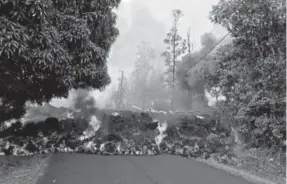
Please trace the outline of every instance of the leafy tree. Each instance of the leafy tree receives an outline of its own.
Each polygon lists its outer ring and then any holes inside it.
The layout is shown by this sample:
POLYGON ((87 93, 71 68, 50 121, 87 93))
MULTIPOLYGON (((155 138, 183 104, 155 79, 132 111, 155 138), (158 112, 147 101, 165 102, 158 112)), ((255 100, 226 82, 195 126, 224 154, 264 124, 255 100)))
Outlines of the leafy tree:
POLYGON ((165 57, 165 61, 167 68, 167 79, 168 85, 172 88, 171 109, 172 110, 173 110, 174 100, 174 95, 176 71, 177 66, 180 60, 180 56, 185 52, 186 48, 186 41, 179 35, 178 30, 179 19, 183 16, 183 14, 180 9, 176 9, 172 11, 173 15, 173 23, 169 33, 167 33, 165 40, 164 38, 164 42, 167 46, 166 47, 166 51, 161 54, 165 57))
POLYGON ((286 137, 285 102, 286 94, 286 80, 285 82, 286 66, 285 56, 286 50, 286 5, 284 1, 280 0, 243 1, 235 0, 229 1, 221 0, 219 4, 213 7, 210 18, 214 22, 226 27, 233 37, 233 42, 220 48, 216 55, 218 62, 216 66, 216 72, 208 77, 209 86, 217 88, 227 98, 223 105, 228 108, 234 122, 233 126, 237 127, 240 134, 242 134, 245 142, 257 147, 271 146, 279 148, 284 145, 283 141, 286 137))
POLYGON ((151 61, 155 59, 155 53, 153 49, 151 47, 149 43, 145 42, 141 42, 138 46, 137 57, 137 59, 134 66, 134 69, 131 75, 131 90, 133 98, 136 104, 140 106, 141 108, 145 108, 148 102, 148 84, 150 76, 152 70, 151 61))
POLYGON ((119 5, 120 0, 110 1, 103 0, 61 1, 28 0, 22 1, 14 0, 8 1, 4 0, 0 0, 0 27, 2 28, 0 34, 0 86, 1 84, 0 97, 2 102, 0 108, 0 122, 13 118, 18 118, 24 114, 24 105, 26 101, 30 101, 40 103, 44 101, 48 102, 52 97, 67 97, 69 89, 87 88, 102 89, 110 83, 110 78, 107 72, 106 59, 108 55, 111 45, 115 40, 118 34, 118 30, 114 26, 116 22, 116 14, 111 10, 119 5))

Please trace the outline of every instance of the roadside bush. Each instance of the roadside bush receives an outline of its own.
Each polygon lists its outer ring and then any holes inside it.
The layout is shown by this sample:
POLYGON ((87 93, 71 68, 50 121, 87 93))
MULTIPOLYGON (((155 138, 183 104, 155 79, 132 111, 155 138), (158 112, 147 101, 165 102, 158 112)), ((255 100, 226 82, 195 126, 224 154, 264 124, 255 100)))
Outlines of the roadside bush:
POLYGON ((270 99, 266 99, 256 100, 256 102, 251 102, 247 109, 241 111, 236 120, 237 120, 239 125, 237 129, 238 133, 240 134, 241 140, 245 145, 244 149, 249 150, 253 148, 267 150, 273 150, 274 157, 279 153, 286 153, 286 142, 285 144, 286 136, 286 123, 284 111, 285 111, 285 102, 279 101, 278 100, 272 103, 271 104, 270 99))

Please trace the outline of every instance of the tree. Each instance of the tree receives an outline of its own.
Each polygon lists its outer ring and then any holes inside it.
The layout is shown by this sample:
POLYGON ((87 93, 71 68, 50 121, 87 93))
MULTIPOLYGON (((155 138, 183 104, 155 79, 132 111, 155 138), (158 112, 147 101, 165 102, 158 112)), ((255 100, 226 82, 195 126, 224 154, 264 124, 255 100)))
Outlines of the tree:
POLYGON ((40 104, 44 101, 47 102, 54 97, 67 97, 69 90, 73 88, 77 89, 84 88, 104 89, 110 82, 110 78, 107 72, 106 59, 109 53, 111 45, 115 40, 118 34, 118 30, 114 26, 116 22, 116 16, 112 9, 119 6, 120 0, 111 1, 99 0, 67 1, 58 1, 30 0, 22 1, 12 0, 10 1, 0 0, 0 26, 2 29, 0 33, 0 86, 1 84, 0 96, 2 103, 0 107, 0 122, 13 118, 18 118, 25 113, 24 106, 25 102, 29 100, 40 104))
POLYGON ((173 13, 173 22, 172 27, 169 33, 167 33, 165 40, 164 38, 164 42, 167 46, 166 47, 166 51, 161 54, 165 57, 165 59, 166 65, 168 69, 167 70, 167 79, 168 85, 172 88, 171 109, 172 110, 173 110, 174 100, 175 77, 176 68, 179 61, 181 55, 185 52, 186 48, 186 41, 182 39, 178 32, 178 28, 179 20, 183 15, 184 14, 180 11, 182 10, 175 9, 172 13, 173 13))
POLYGON ((233 126, 238 128, 239 133, 245 138, 244 142, 257 147, 272 146, 278 148, 286 138, 285 102, 286 94, 286 80, 285 82, 286 66, 285 56, 286 50, 286 5, 284 1, 280 0, 245 1, 233 0, 231 1, 221 0, 219 4, 213 7, 210 18, 214 22, 226 27, 233 37, 233 42, 220 48, 216 55, 218 62, 216 66, 216 72, 208 77, 209 86, 219 89, 226 99, 223 105, 228 108, 233 120, 233 126), (252 12, 252 17, 249 16, 252 12))
POLYGON ((151 61, 155 59, 155 53, 153 49, 154 48, 151 48, 150 44, 146 42, 142 42, 138 45, 137 50, 138 48, 137 55, 137 59, 134 66, 134 69, 131 75, 131 87, 132 95, 136 104, 140 106, 141 108, 145 108, 148 102, 148 95, 147 97, 148 89, 148 84, 150 77, 150 76, 152 69, 151 61))
MULTIPOLYGON (((188 98, 186 102, 187 102, 187 105, 186 105, 189 110, 191 107, 191 103, 192 91, 189 86, 188 86, 183 78, 187 75, 185 73, 186 69, 186 66, 183 66, 187 63, 185 61, 184 65, 182 62, 181 64, 178 68, 177 73, 176 72, 177 77, 181 78, 183 80, 180 80, 180 84, 179 85, 182 89, 187 90, 187 95, 188 93, 187 98, 188 98)), ((187 43, 188 53, 190 56, 192 49, 193 51, 193 44, 191 43, 190 36, 190 26, 187 32, 187 43)))

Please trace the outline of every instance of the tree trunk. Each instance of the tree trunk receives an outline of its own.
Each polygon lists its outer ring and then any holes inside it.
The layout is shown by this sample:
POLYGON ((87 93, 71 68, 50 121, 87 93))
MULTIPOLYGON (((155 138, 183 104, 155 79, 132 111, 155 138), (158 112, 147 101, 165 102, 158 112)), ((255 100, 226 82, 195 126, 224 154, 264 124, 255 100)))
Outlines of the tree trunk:
POLYGON ((173 41, 173 68, 172 73, 173 77, 172 86, 172 96, 171 107, 171 111, 175 110, 174 109, 174 96, 175 80, 175 75, 176 59, 176 52, 175 54, 176 46, 175 41, 177 33, 175 31, 173 41))
POLYGON ((189 88, 188 90, 188 110, 190 110, 192 106, 191 107, 192 103, 192 92, 189 88))
POLYGON ((174 109, 174 94, 175 90, 174 92, 175 86, 175 63, 174 61, 173 72, 173 77, 172 90, 172 94, 171 107, 171 111, 175 110, 174 109))

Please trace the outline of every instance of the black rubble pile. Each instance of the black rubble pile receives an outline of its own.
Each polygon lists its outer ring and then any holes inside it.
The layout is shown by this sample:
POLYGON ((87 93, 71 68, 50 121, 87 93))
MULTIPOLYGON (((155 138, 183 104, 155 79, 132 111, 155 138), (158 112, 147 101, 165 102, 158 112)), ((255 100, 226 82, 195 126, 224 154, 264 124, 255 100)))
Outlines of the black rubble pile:
POLYGON ((5 155, 21 155, 46 154, 56 152, 76 152, 107 155, 146 155, 169 154, 180 155, 186 157, 195 158, 199 157, 204 158, 214 157, 217 159, 227 155, 230 157, 231 153, 230 147, 231 146, 229 131, 224 129, 213 120, 195 118, 183 118, 179 124, 175 125, 171 125, 162 133, 165 135, 160 144, 156 144, 155 137, 159 135, 158 126, 158 122, 153 122, 153 119, 144 113, 124 112, 119 115, 106 114, 101 127, 89 137, 83 138, 84 132, 92 129, 88 121, 80 118, 59 120, 52 117, 36 123, 30 121, 24 125, 20 122, 16 122, 10 127, 0 132, 0 154, 5 155))

